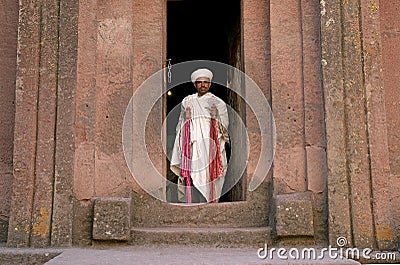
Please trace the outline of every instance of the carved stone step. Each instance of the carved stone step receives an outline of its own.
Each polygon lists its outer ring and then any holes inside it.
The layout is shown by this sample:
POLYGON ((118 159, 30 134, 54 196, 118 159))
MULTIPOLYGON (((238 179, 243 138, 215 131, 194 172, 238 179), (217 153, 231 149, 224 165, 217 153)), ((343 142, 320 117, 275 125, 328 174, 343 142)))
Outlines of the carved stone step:
POLYGON ((131 229, 131 237, 130 244, 135 245, 148 245, 152 244, 167 245, 190 245, 216 247, 254 247, 256 248, 263 247, 266 243, 272 245, 271 232, 271 228, 267 227, 254 227, 232 228, 181 228, 173 227, 153 228, 135 227, 131 229))
POLYGON ((203 204, 188 206, 184 204, 173 204, 159 201, 147 194, 134 194, 132 197, 132 226, 137 227, 192 227, 196 228, 203 227, 203 228, 210 227, 267 227, 269 224, 269 218, 270 206, 267 187, 260 190, 256 193, 251 194, 246 201, 242 201, 232 202, 203 204))

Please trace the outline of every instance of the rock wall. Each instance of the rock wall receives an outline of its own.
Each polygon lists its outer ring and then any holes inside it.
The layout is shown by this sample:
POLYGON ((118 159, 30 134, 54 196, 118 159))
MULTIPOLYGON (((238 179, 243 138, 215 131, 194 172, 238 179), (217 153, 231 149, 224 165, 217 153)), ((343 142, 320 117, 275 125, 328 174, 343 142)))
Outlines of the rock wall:
POLYGON ((390 44, 394 39, 388 36, 388 31, 393 33, 398 26, 398 22, 392 22, 396 9, 390 4, 381 9, 378 1, 321 1, 322 62, 327 135, 328 181, 329 227, 330 244, 335 245, 338 237, 345 237, 349 246, 377 248, 382 249, 394 249, 396 244, 398 217, 393 203, 399 195, 396 183, 395 159, 393 155, 396 151, 393 133, 397 128, 396 122, 389 122, 394 117, 390 109, 397 106, 398 94, 388 80, 396 80, 398 75, 391 76, 392 64, 397 62, 395 57, 388 58, 388 54, 392 54, 394 47, 390 44), (390 23, 390 28, 386 23, 390 23))
MULTIPOLYGON (((335 246, 337 237, 344 236, 351 246, 393 250, 398 232, 400 213, 397 206, 399 202, 399 139, 397 135, 400 125, 397 118, 399 96, 397 92, 399 59, 397 49, 400 24, 396 11, 399 7, 395 0, 380 4, 372 0, 326 1, 266 1, 242 0, 243 43, 243 69, 257 83, 270 102, 275 116, 277 132, 277 147, 273 169, 266 180, 273 189, 273 199, 265 199, 265 212, 280 242, 324 244, 329 231, 329 242, 335 246)), ((1 133, 1 196, 5 202, 0 209, 1 225, 5 226, 9 215, 8 246, 56 246, 85 245, 92 244, 95 202, 104 197, 130 197, 130 191, 143 192, 131 176, 125 163, 121 141, 121 128, 125 109, 132 94, 147 77, 164 66, 165 50, 165 1, 108 1, 46 1, 39 2, 19 1, 18 48, 15 27, 17 20, 17 3, 10 1, 2 5, 9 8, 1 35, 11 32, 2 44, 5 52, 0 56, 6 75, 2 76, 1 133), (15 83, 15 112, 12 111, 15 83), (11 181, 13 189, 10 203, 11 181)), ((260 132, 260 128, 249 110, 245 113, 253 153, 247 169, 249 175, 254 171, 260 132)), ((162 172, 165 167, 162 149, 158 139, 149 137, 148 152, 155 166, 162 172)), ((147 132, 159 133, 164 109, 157 103, 151 114, 147 132)), ((125 213, 130 211, 128 200, 123 200, 125 213)), ((141 106, 135 106, 134 112, 140 114, 141 106)), ((107 215, 107 207, 101 209, 103 217, 107 215)), ((6 231, 0 226, 0 234, 6 231)))
POLYGON ((2 202, 0 205, 0 242, 5 242, 7 238, 8 221, 10 212, 12 186, 13 148, 13 141, 14 137, 13 132, 14 126, 15 104, 15 91, 17 55, 17 41, 18 19, 18 1, 2 0, 0 3, 0 39, 2 40, 0 44, 0 90, 2 94, 0 98, 0 201, 2 202))

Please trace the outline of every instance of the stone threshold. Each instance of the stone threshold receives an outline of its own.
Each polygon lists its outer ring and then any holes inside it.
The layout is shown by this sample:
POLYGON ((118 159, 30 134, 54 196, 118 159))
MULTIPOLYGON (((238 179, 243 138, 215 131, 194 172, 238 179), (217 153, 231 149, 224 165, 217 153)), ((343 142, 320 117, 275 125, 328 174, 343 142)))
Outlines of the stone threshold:
POLYGON ((272 243, 271 227, 252 227, 230 228, 223 228, 219 227, 211 228, 197 228, 185 227, 181 228, 175 227, 163 227, 153 228, 135 227, 131 229, 131 238, 129 243, 133 245, 149 245, 153 244, 166 245, 183 245, 215 247, 253 247, 258 248, 264 246, 265 243, 270 244, 272 243))

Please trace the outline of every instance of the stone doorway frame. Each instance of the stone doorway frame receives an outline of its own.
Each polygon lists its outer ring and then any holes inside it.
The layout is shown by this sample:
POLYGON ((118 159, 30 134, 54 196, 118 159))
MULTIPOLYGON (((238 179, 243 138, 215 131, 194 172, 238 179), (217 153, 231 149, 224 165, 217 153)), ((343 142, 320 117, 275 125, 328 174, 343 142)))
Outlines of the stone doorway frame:
MULTIPOLYGON (((258 84, 266 97, 270 100, 270 72, 269 61, 269 52, 259 53, 260 49, 265 50, 269 50, 269 32, 265 30, 269 24, 269 2, 263 3, 258 13, 253 13, 253 8, 261 4, 241 0, 241 21, 242 35, 241 39, 242 45, 240 45, 243 58, 238 66, 258 84), (264 42, 259 42, 253 38, 255 36, 264 42), (247 27, 246 21, 251 21, 247 27)), ((152 11, 148 18, 143 20, 138 17, 134 17, 134 22, 133 39, 139 40, 133 52, 134 55, 133 62, 134 67, 133 72, 138 71, 143 78, 133 83, 136 88, 151 72, 144 73, 139 67, 145 59, 151 57, 151 61, 160 67, 165 67, 166 51, 166 4, 167 0, 157 2, 156 6, 148 6, 136 4, 141 11, 147 13, 145 10, 152 11), (157 25, 157 32, 154 25, 146 21, 163 21, 157 25)), ((268 226, 270 221, 270 214, 271 188, 272 172, 270 171, 263 184, 256 190, 247 194, 247 200, 242 202, 236 202, 231 208, 246 209, 250 212, 255 211, 258 219, 254 225, 258 225, 268 226)), ((143 220, 147 219, 151 226, 157 226, 160 220, 153 220, 145 210, 149 208, 158 209, 162 214, 166 209, 175 208, 164 203, 155 201, 151 196, 144 196, 145 200, 140 200, 141 196, 135 196, 136 207, 133 207, 133 225, 144 226, 150 225, 143 220), (149 218, 143 218, 144 215, 149 218)), ((250 131, 251 144, 257 149, 255 142, 259 141, 259 128, 257 120, 253 117, 250 111, 246 111, 247 127, 250 131)), ((248 177, 253 175, 258 160, 258 155, 256 151, 250 155, 247 170, 248 177)), ((158 147, 151 152, 157 155, 158 154, 164 154, 162 148, 158 147)), ((166 167, 165 162, 159 164, 157 168, 164 173, 166 167)), ((153 121, 162 121, 165 116, 165 112, 153 121)), ((206 204, 199 208, 209 207, 206 204)), ((164 106, 158 106, 165 111, 164 106)), ((172 221, 161 220, 165 223, 172 221)), ((185 206, 181 210, 185 212, 185 206)), ((217 206, 212 208, 216 210, 217 206)))
MULTIPOLYGON (((228 32, 228 36, 219 37, 221 42, 227 41, 225 46, 226 54, 218 56, 225 57, 223 62, 213 58, 208 59, 212 61, 217 61, 229 65, 243 71, 243 23, 242 0, 237 0, 229 10, 233 13, 227 18, 231 19, 223 26, 228 32)), ((239 201, 246 200, 247 176, 246 171, 239 173, 237 169, 239 162, 231 161, 229 164, 225 182, 230 188, 222 197, 222 202, 239 201), (233 180, 231 175, 242 175, 239 180, 233 180), (234 185, 231 181, 235 181, 234 185)), ((219 96, 240 116, 244 124, 246 119, 246 103, 235 93, 228 88, 235 87, 241 87, 243 92, 246 86, 240 76, 236 76, 232 70, 226 71, 226 78, 224 94, 219 96)), ((231 143, 229 149, 235 144, 236 150, 246 150, 246 144, 243 140, 243 132, 240 131, 235 119, 231 119, 230 130, 231 143)), ((187 54, 181 55, 173 47, 166 51, 168 58, 165 58, 166 65, 171 61, 173 69, 175 63, 181 63, 185 61, 176 61, 174 57, 181 58, 189 56, 187 54), (167 53, 172 50, 171 54, 167 53)), ((212 33, 205 28, 204 34, 210 35, 209 40, 214 44, 216 40, 211 36, 223 35, 227 32, 212 33)), ((179 8, 182 12, 182 6, 176 6, 176 4, 170 4, 175 0, 166 0, 166 8, 179 8)), ((171 33, 171 29, 167 26, 165 34, 164 41, 168 44, 169 33, 171 33)), ((166 96, 163 97, 163 109, 166 110, 169 98, 166 96)), ((165 25, 169 25, 173 24, 168 22, 169 19, 175 19, 168 17, 170 13, 167 9, 165 20, 165 25)), ((214 11, 210 16, 218 23, 218 17, 214 16, 218 13, 214 11)), ((179 3, 188 2, 184 8, 188 8, 188 4, 194 3, 189 1, 180 0, 179 3)), ((166 169, 169 179, 174 174, 167 169, 166 169)), ((213 86, 219 86, 219 90, 224 88, 219 84, 215 83, 213 86)), ((163 76, 168 77, 168 69, 165 68, 166 72, 163 76)), ((164 87, 169 86, 166 77, 164 87)), ((200 12, 206 12, 210 7, 204 7, 204 11, 200 12)), ((211 54, 219 54, 214 51, 210 51, 211 54)), ((199 58, 199 60, 207 60, 207 58, 199 58)), ((247 158, 243 157, 238 159, 247 160, 247 158)), ((172 14, 176 15, 176 12, 171 12, 172 14)), ((216 90, 212 93, 219 93, 216 90)), ((228 4, 228 0, 227 2, 221 4, 228 4)), ((171 77, 174 78, 173 72, 171 77)), ((209 56, 207 52, 205 56, 209 56)), ((168 165, 168 161, 164 162, 168 165)), ((217 8, 220 10, 221 6, 217 8)), ((176 33, 171 35, 175 36, 176 33)), ((195 52, 193 51, 195 57, 195 52)))

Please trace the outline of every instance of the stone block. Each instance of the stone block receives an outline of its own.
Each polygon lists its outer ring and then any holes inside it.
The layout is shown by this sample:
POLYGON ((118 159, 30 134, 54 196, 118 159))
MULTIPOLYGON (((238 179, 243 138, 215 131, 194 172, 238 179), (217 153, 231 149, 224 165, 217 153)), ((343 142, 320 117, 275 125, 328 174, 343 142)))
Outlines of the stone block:
POLYGON ((311 192, 302 192, 300 193, 294 193, 288 194, 276 195, 276 231, 278 236, 314 236, 313 214, 311 192))
POLYGON ((112 197, 110 198, 96 198, 94 205, 93 233, 93 239, 98 240, 112 240, 125 241, 129 239, 130 234, 131 222, 130 223, 131 215, 130 206, 131 202, 131 198, 124 198, 112 197))

